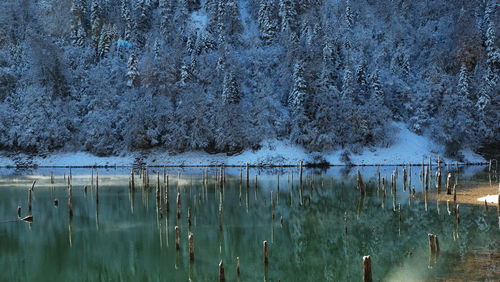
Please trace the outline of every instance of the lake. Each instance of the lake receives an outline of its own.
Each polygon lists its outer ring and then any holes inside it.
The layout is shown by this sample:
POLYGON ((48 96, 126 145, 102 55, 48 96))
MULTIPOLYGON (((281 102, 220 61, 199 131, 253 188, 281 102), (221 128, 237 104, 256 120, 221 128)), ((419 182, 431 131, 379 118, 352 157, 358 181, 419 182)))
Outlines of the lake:
POLYGON ((361 281, 363 273, 363 256, 370 255, 374 280, 393 281, 450 280, 500 280, 500 237, 498 204, 489 204, 487 212, 483 203, 461 203, 461 192, 482 187, 494 192, 498 189, 498 174, 488 173, 488 167, 474 166, 450 168, 453 182, 457 184, 458 218, 453 203, 453 195, 446 195, 446 167, 442 168, 442 188, 439 196, 435 184, 436 165, 432 168, 428 192, 420 176, 421 166, 412 166, 411 181, 416 193, 410 193, 404 182, 403 166, 397 168, 395 191, 391 187, 391 175, 397 167, 360 167, 366 193, 362 197, 357 182, 357 167, 332 167, 326 170, 304 168, 302 182, 298 167, 264 169, 249 167, 248 180, 245 167, 225 168, 221 178, 220 168, 183 168, 167 167, 169 212, 165 204, 165 181, 162 168, 149 168, 149 185, 145 185, 141 169, 135 168, 134 187, 130 187, 130 168, 72 168, 71 173, 71 191, 72 217, 68 213, 68 186, 69 168, 0 169, 0 281, 217 281, 219 273, 219 262, 223 261, 225 277, 228 281, 361 281), (438 235, 440 247, 439 255, 430 255, 428 233, 438 235), (194 261, 190 261, 188 236, 192 232, 194 240, 194 261), (32 212, 28 211, 28 191, 34 180, 38 180, 32 192, 32 212), (32 214, 33 222, 18 221, 17 207, 21 206, 21 217, 32 214), (268 243, 268 266, 264 264, 263 241, 268 243), (177 193, 181 199, 180 219, 177 218, 177 193), (179 231, 179 250, 176 249, 176 225, 179 231), (378 168, 386 185, 378 184, 378 168), (160 184, 160 201, 157 201, 157 178, 160 184), (188 222, 188 207, 191 213, 191 226, 188 222), (239 278, 237 272, 237 257, 240 265, 239 278))

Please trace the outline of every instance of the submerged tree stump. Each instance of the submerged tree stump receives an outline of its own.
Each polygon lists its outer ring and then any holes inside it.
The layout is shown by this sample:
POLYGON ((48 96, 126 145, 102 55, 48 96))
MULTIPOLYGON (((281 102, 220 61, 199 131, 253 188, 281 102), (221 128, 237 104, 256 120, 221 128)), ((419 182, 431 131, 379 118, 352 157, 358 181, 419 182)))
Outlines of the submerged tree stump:
POLYGON ((452 178, 451 173, 448 173, 447 178, 447 194, 450 195, 452 194, 452 178))
POLYGON ((365 195, 365 189, 362 177, 359 168, 357 171, 357 179, 358 189, 360 189, 360 191, 361 195, 365 195))
POLYGON ((269 242, 265 241, 263 243, 264 260, 264 263, 267 267, 268 263, 268 243, 269 242))
POLYGON ((219 281, 221 282, 225 282, 225 277, 224 270, 223 261, 221 260, 219 264, 219 281))
POLYGON ((372 266, 371 257, 369 256, 364 256, 363 259, 363 282, 369 282, 373 281, 372 276, 372 266))
POLYGON ((191 262, 194 261, 194 236, 191 232, 188 237, 189 243, 189 250, 190 260, 191 262))

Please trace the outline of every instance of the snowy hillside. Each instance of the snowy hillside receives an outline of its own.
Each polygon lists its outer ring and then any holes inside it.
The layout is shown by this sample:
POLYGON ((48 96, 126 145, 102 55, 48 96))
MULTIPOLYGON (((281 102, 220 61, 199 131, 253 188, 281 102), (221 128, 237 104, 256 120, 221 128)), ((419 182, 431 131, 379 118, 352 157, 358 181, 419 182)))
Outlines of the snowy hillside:
POLYGON ((500 82, 499 11, 497 1, 309 0, 184 0, 51 0, 29 1, 5 0, 0 3, 0 149, 6 156, 21 154, 14 159, 0 159, 5 164, 30 159, 41 164, 65 164, 75 157, 85 163, 131 163, 136 157, 154 155, 149 161, 175 163, 295 163, 300 159, 333 163, 400 163, 438 155, 460 160, 478 161, 472 150, 493 157, 500 149, 500 82))

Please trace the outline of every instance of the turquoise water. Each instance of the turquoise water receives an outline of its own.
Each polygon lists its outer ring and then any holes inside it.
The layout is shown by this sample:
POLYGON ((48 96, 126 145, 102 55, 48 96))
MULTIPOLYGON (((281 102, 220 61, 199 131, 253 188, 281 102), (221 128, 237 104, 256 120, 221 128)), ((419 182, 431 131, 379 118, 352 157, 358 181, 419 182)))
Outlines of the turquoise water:
MULTIPOLYGON (((129 169, 97 169, 92 183, 90 169, 72 169, 72 195, 73 217, 69 217, 67 178, 70 169, 40 169, 24 171, 0 169, 0 281, 217 281, 219 261, 224 261, 226 280, 237 281, 236 263, 240 257, 240 281, 362 281, 362 257, 369 254, 372 258, 374 280, 390 281, 443 280, 450 278, 468 263, 480 263, 477 253, 485 254, 491 263, 480 273, 485 276, 459 277, 464 280, 495 280, 499 278, 500 245, 499 216, 497 207, 491 206, 486 214, 482 205, 460 204, 460 224, 452 211, 448 214, 446 202, 437 203, 433 196, 436 192, 433 183, 426 197, 419 179, 419 168, 413 166, 412 183, 417 191, 414 197, 404 190, 400 166, 395 196, 387 183, 385 198, 377 182, 377 167, 360 168, 368 192, 361 198, 356 182, 356 169, 337 167, 325 171, 305 169, 301 187, 297 167, 270 170, 250 168, 248 185, 244 168, 240 184, 240 168, 227 168, 224 187, 215 180, 215 168, 208 168, 208 183, 202 180, 202 168, 168 168, 170 213, 165 212, 163 168, 149 170, 150 188, 144 187, 136 169, 134 191, 129 190, 129 169), (37 183, 32 194, 32 223, 17 221, 17 207, 22 206, 22 216, 28 215, 28 189, 36 178, 37 183), (438 234, 441 252, 436 260, 429 259, 428 233, 438 234), (156 201, 156 173, 160 174, 162 193, 161 212, 156 201), (189 263, 188 232, 194 234, 195 260, 189 263), (263 240, 269 243, 269 266, 265 267, 263 261, 263 240), (181 197, 181 219, 176 217, 176 195, 179 190, 181 197), (176 252, 174 227, 180 228, 180 249, 176 252), (99 172, 98 205, 96 201, 95 177, 99 172), (192 211, 192 226, 188 227, 187 208, 192 211), (222 232, 219 228, 219 209, 222 205, 222 232), (271 190, 275 206, 274 219, 272 215, 271 190), (50 174, 54 173, 55 183, 50 183, 50 174), (401 205, 401 222, 398 215, 398 205, 401 205), (277 175, 281 178, 277 192, 277 175), (344 228, 347 217, 347 234, 344 228)), ((456 176, 460 189, 483 185, 498 186, 498 176, 489 175, 484 167, 468 167, 456 176)), ((395 167, 383 167, 380 175, 389 177, 395 167)))

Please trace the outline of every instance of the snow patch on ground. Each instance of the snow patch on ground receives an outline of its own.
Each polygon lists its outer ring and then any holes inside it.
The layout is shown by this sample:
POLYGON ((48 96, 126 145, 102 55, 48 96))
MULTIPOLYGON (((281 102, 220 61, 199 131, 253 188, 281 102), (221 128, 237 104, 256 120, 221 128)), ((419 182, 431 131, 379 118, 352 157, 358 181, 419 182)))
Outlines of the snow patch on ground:
POLYGON ((479 198, 478 199, 479 202, 484 202, 486 199, 486 202, 490 203, 494 203, 496 204, 498 203, 499 195, 489 195, 479 198))
MULTIPOLYGON (((430 156, 434 163, 440 155, 443 162, 456 160, 443 158, 444 152, 444 146, 436 144, 424 136, 420 136, 412 132, 406 127, 404 123, 393 123, 394 130, 393 135, 394 144, 387 148, 365 148, 361 154, 357 155, 351 154, 351 163, 359 165, 382 164, 408 164, 409 161, 413 164, 421 163, 424 157, 427 163, 430 156)), ((464 163, 480 163, 485 162, 484 158, 469 150, 463 150, 462 153, 464 156, 464 163)), ((337 164, 341 163, 340 156, 341 152, 334 152, 327 155, 326 160, 333 164, 337 164)))
MULTIPOLYGON (((320 154, 316 153, 310 154, 301 147, 284 141, 266 141, 258 151, 247 150, 238 155, 228 156, 224 154, 210 154, 203 151, 195 151, 172 155, 164 151, 152 150, 145 152, 133 152, 125 153, 121 156, 99 157, 85 152, 67 153, 55 153, 45 157, 39 156, 34 157, 18 155, 14 158, 0 155, 0 166, 14 166, 19 164, 45 166, 129 166, 135 163, 145 163, 149 165, 194 166, 199 166, 221 164, 238 166, 247 164, 265 166, 296 165, 302 160, 306 163, 314 162, 314 156, 320 156, 333 165, 345 165, 341 160, 342 150, 320 154)), ((420 136, 408 130, 403 123, 394 123, 394 144, 387 148, 366 148, 359 154, 350 154, 351 164, 358 165, 393 165, 413 163, 418 164, 422 162, 423 157, 427 163, 430 156, 435 163, 438 157, 443 155, 444 147, 434 143, 424 136, 420 136)), ((463 150, 464 163, 486 163, 485 159, 469 150, 463 150)), ((446 159, 442 157, 443 163, 456 161, 451 159, 446 159)))

